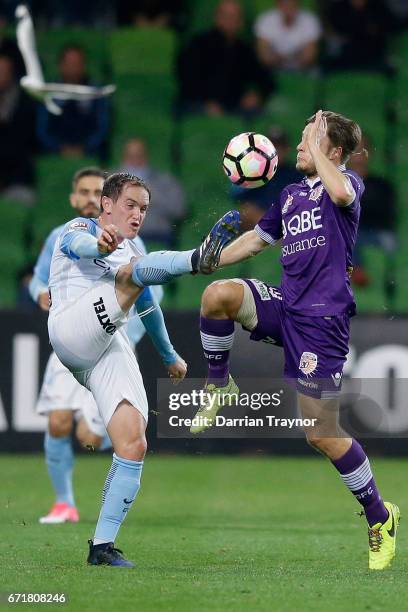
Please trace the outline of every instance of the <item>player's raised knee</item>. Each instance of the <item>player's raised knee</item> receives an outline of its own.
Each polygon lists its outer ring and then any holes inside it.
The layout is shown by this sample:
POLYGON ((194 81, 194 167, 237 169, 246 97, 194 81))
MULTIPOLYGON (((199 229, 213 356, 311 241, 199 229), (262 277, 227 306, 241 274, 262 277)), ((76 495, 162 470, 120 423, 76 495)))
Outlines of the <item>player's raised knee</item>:
POLYGON ((114 445, 114 450, 117 455, 122 458, 137 461, 143 460, 147 450, 147 441, 144 435, 132 440, 122 441, 114 445))
MULTIPOLYGON (((336 454, 337 440, 336 438, 329 438, 317 435, 314 433, 310 433, 306 432, 306 437, 308 444, 316 450, 325 455, 329 457, 336 454)), ((340 442, 344 441, 340 438, 340 442)))
POLYGON ((243 292, 242 287, 238 284, 228 280, 220 280, 212 283, 204 290, 202 297, 202 312, 203 316, 211 316, 224 314, 229 316, 232 312, 238 309, 242 301, 242 296, 243 292))
POLYGON ((52 411, 49 416, 48 430, 50 435, 54 437, 66 437, 71 433, 72 429, 73 420, 71 411, 60 411, 52 411))

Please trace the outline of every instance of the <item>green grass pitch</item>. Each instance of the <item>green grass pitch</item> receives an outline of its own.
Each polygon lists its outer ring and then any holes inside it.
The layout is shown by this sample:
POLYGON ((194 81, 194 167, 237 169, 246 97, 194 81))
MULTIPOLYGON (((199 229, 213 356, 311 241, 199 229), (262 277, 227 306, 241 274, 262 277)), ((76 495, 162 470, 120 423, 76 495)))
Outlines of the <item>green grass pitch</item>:
MULTIPOLYGON (((48 510, 52 497, 41 455, 28 456, 0 456, 1 475, 0 542, 0 592, 66 592, 69 602, 62 609, 94 611, 98 610, 188 612, 205 611, 342 611, 407 610, 408 533, 405 529, 404 512, 408 505, 406 470, 407 460, 375 459, 373 464, 378 482, 386 498, 399 504, 404 518, 399 533, 397 557, 392 568, 380 573, 370 573, 367 568, 367 541, 365 521, 354 514, 359 508, 332 466, 322 458, 229 457, 149 455, 145 463, 141 492, 121 530, 117 544, 138 566, 136 570, 102 567, 88 567, 85 563, 88 538, 92 536, 99 508, 102 487, 110 461, 110 455, 81 456, 76 460, 75 488, 82 521, 77 525, 44 526, 38 524, 38 517, 48 510)), ((41 606, 25 604, 9 608, 38 610, 41 606)))

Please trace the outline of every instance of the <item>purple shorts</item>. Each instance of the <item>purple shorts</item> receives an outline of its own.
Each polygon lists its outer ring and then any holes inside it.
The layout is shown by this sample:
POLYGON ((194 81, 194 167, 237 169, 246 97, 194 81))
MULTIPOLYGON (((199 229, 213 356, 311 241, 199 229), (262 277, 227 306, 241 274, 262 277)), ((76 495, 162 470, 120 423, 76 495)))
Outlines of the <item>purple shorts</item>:
POLYGON ((330 316, 313 317, 300 315, 285 310, 280 289, 254 279, 244 279, 251 290, 255 300, 258 322, 257 326, 251 333, 251 340, 267 342, 283 348, 285 357, 284 377, 294 384, 299 392, 309 396, 321 399, 331 399, 337 397, 341 388, 343 368, 349 348, 349 316, 345 314, 330 316))

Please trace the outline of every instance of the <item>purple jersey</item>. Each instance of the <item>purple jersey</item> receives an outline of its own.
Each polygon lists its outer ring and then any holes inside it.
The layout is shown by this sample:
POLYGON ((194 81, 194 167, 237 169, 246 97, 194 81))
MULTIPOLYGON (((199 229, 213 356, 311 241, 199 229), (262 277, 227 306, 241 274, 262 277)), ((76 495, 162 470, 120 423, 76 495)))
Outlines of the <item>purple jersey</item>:
POLYGON ((318 177, 313 180, 305 179, 299 183, 292 184, 283 189, 280 196, 279 204, 273 204, 259 222, 255 229, 262 239, 272 244, 281 239, 282 249, 280 261, 283 269, 281 288, 285 307, 295 313, 312 316, 326 316, 347 313, 351 315, 355 314, 355 304, 350 283, 350 273, 352 265, 352 253, 356 239, 360 212, 360 202, 364 189, 364 184, 357 174, 340 165, 339 169, 348 176, 355 191, 355 199, 350 205, 341 207, 335 205, 318 177))

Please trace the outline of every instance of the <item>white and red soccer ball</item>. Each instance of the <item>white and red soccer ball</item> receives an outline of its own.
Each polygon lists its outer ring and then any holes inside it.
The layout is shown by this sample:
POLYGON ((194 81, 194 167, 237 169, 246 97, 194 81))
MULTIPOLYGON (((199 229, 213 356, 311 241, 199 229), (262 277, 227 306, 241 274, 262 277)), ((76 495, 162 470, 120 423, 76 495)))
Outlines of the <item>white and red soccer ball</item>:
POLYGON ((277 169, 278 161, 278 156, 275 148, 273 144, 268 138, 263 135, 251 132, 246 132, 232 138, 224 151, 223 158, 223 167, 226 174, 231 181, 235 184, 243 187, 250 188, 260 187, 272 179, 277 169))

